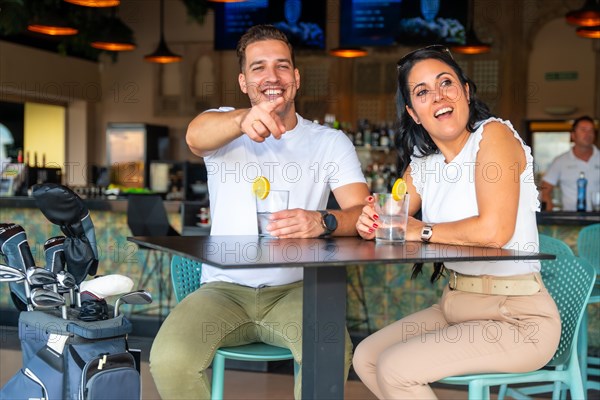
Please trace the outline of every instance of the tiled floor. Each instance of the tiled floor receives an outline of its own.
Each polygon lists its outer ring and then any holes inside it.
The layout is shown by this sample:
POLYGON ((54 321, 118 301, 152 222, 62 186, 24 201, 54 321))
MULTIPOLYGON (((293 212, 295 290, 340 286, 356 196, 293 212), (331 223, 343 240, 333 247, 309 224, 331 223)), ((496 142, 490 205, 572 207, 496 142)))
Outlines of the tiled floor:
MULTIPOLYGON (((227 370, 225 381, 225 399, 256 400, 280 400, 293 399, 293 375, 285 373, 270 373, 227 370)), ((21 353, 15 328, 0 327, 0 387, 6 383, 21 366, 21 353)), ((142 398, 146 400, 159 400, 160 398, 149 371, 147 359, 151 342, 151 338, 129 337, 130 347, 142 349, 142 387, 143 391, 142 398)), ((375 396, 358 380, 352 379, 347 382, 345 389, 345 399, 358 400, 374 400, 375 396)), ((435 385, 434 389, 438 398, 444 400, 467 399, 467 390, 457 390, 453 387, 435 385)), ((590 392, 590 398, 600 398, 599 392, 590 392)))

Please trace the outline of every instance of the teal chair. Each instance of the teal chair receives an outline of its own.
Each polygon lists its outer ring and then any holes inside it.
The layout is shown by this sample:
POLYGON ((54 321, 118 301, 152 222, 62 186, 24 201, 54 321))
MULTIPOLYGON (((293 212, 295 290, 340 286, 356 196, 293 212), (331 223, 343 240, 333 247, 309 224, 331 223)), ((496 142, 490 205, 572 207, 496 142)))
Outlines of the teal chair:
MULTIPOLYGON (((502 400, 507 395, 511 397, 525 399, 529 395, 542 393, 553 392, 561 385, 548 384, 543 385, 538 385, 523 387, 518 389, 510 388, 506 385, 501 385, 497 399, 502 400)), ((553 254, 557 256, 567 255, 574 256, 574 254, 570 246, 560 239, 544 234, 539 234, 539 251, 543 253, 553 254)), ((580 357, 580 369, 582 367, 580 357)))
POLYGON ((570 246, 563 241, 554 237, 543 234, 539 234, 539 252, 557 255, 569 255, 573 256, 574 254, 570 246))
MULTIPOLYGON (((225 359, 248 361, 270 361, 293 360, 293 355, 289 349, 279 347, 262 343, 252 343, 245 345, 219 348, 214 357, 212 367, 212 382, 211 399, 223 399, 224 380, 225 370, 225 359)), ((173 256, 171 263, 171 276, 173 285, 173 289, 177 302, 181 301, 189 294, 198 289, 200 285, 201 269, 201 263, 179 256, 173 256)), ((297 376, 299 368, 298 364, 294 361, 294 366, 295 376, 297 376)))
POLYGON ((593 286, 596 279, 596 271, 586 260, 570 255, 559 255, 556 260, 543 262, 541 273, 546 287, 556 302, 561 317, 562 329, 558 349, 546 368, 526 373, 496 373, 467 375, 444 378, 439 382, 455 385, 468 385, 469 389, 468 398, 474 400, 490 399, 490 386, 529 383, 554 382, 553 399, 557 400, 560 395, 560 383, 565 383, 569 387, 572 399, 585 399, 585 393, 579 363, 577 348, 578 331, 593 286))
MULTIPOLYGON (((600 390, 600 382, 588 379, 589 375, 600 376, 600 357, 588 357, 588 314, 584 313, 578 345, 578 350, 582 367, 582 374, 587 389, 600 390)), ((600 223, 585 226, 581 229, 578 235, 577 246, 579 256, 589 261, 591 265, 595 267, 597 276, 600 276, 600 223)), ((600 303, 600 285, 597 280, 589 300, 588 304, 600 303)))

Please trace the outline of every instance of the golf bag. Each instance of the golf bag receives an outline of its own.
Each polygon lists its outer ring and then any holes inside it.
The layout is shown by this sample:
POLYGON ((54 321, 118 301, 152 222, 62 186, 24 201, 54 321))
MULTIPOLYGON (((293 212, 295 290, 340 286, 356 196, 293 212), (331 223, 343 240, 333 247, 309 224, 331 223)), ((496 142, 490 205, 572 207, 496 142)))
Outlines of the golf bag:
MULTIPOLYGON (((9 282, 13 301, 21 312, 19 318, 19 336, 22 352, 22 367, 0 390, 0 399, 21 400, 41 399, 48 400, 71 400, 100 399, 139 400, 141 396, 140 354, 128 348, 127 335, 132 329, 131 323, 123 316, 118 314, 118 302, 126 302, 124 293, 115 304, 115 312, 109 316, 110 309, 104 299, 89 302, 73 301, 74 292, 87 276, 95 276, 98 265, 98 254, 94 229, 88 209, 78 195, 65 186, 52 184, 34 185, 33 194, 40 209, 49 221, 59 226, 64 235, 51 238, 44 243, 46 267, 36 269, 24 228, 17 224, 0 223, 0 255, 6 259, 8 265, 3 265, 1 280, 9 282), (71 307, 67 308, 66 301, 59 291, 70 292, 71 307)), ((129 304, 147 304, 152 301, 148 293, 140 290, 129 294, 138 296, 138 303, 130 298, 129 304)))
POLYGON ((55 400, 116 399, 139 400, 141 396, 139 353, 131 353, 128 348, 126 335, 131 331, 132 325, 123 315, 103 321, 89 322, 66 320, 49 312, 29 311, 20 313, 19 324, 19 335, 22 350, 23 366, 7 383, 0 391, 0 399, 22 400, 34 399, 55 400))

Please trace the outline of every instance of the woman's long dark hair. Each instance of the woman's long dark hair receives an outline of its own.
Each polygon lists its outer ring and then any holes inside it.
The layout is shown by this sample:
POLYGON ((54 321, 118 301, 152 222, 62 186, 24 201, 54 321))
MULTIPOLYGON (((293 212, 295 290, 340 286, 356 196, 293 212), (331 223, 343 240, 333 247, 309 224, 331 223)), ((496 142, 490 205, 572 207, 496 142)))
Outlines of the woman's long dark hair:
MULTIPOLYGON (((447 49, 441 46, 432 46, 427 48, 419 49, 402 58, 398 64, 398 87, 396 97, 397 112, 399 124, 399 129, 395 139, 395 145, 398 155, 398 171, 400 176, 404 175, 410 163, 411 157, 416 151, 420 158, 439 153, 439 149, 423 126, 415 122, 406 110, 406 106, 412 108, 408 78, 412 69, 417 62, 429 59, 436 59, 448 65, 456 73, 463 89, 467 82, 469 87, 469 118, 467 124, 468 131, 473 132, 479 122, 493 116, 487 105, 477 97, 475 84, 464 72, 447 49)), ((443 275, 443 263, 434 263, 434 270, 430 279, 432 283, 443 275)), ((423 263, 418 263, 413 266, 412 279, 422 272, 423 263)))

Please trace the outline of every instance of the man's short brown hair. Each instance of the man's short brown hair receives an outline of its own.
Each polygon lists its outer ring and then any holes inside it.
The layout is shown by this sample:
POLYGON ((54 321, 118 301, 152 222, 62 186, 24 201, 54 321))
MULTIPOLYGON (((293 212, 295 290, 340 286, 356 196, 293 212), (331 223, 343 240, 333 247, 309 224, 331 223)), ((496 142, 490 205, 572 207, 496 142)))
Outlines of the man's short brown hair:
POLYGON ((258 41, 269 40, 279 40, 285 43, 290 49, 292 65, 295 66, 295 57, 293 48, 286 35, 272 25, 255 25, 248 29, 248 30, 239 40, 236 50, 237 55, 241 72, 243 73, 246 59, 245 53, 247 46, 258 41))

